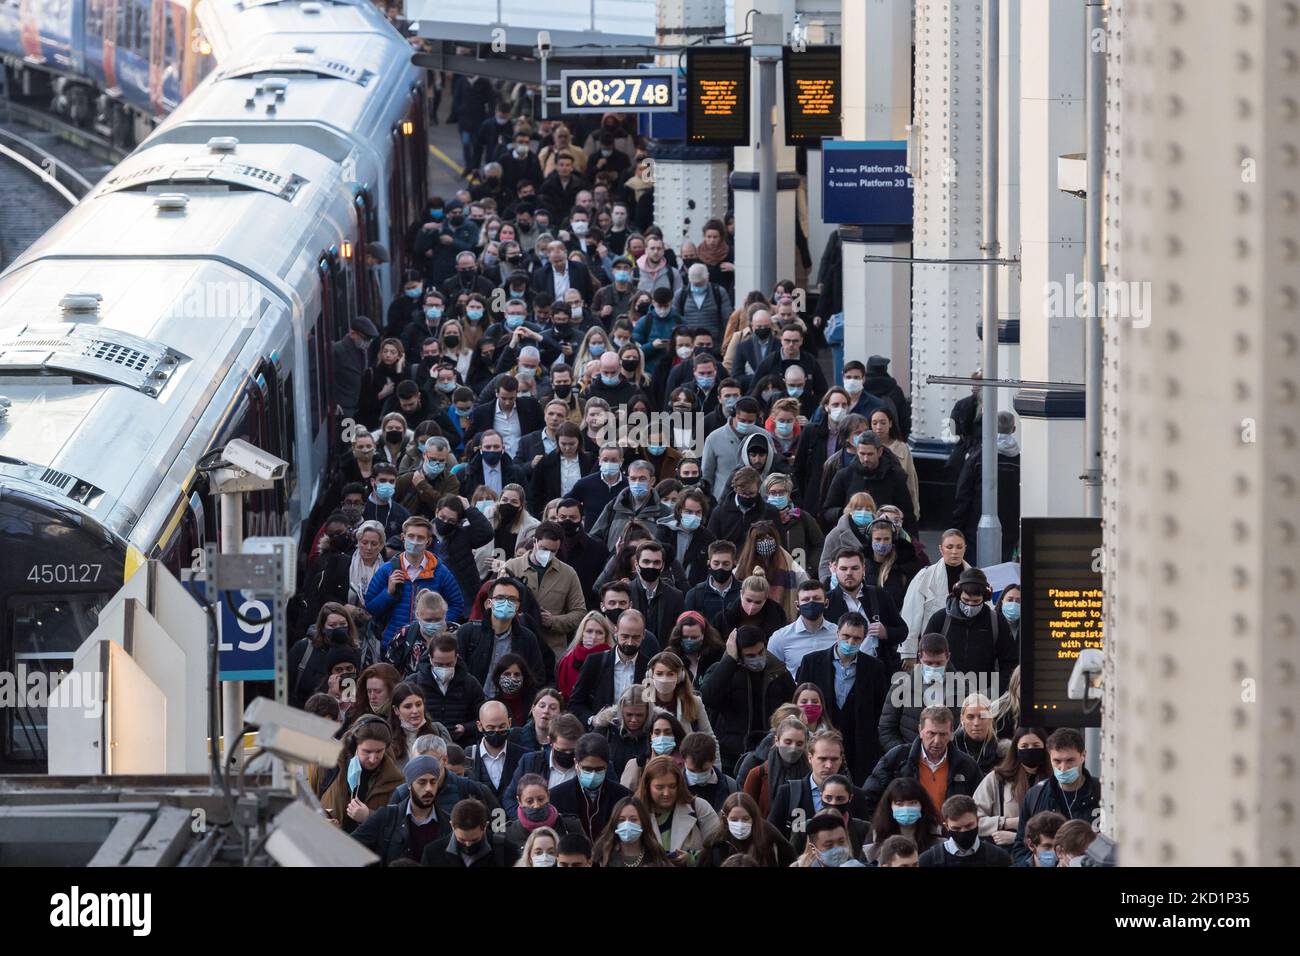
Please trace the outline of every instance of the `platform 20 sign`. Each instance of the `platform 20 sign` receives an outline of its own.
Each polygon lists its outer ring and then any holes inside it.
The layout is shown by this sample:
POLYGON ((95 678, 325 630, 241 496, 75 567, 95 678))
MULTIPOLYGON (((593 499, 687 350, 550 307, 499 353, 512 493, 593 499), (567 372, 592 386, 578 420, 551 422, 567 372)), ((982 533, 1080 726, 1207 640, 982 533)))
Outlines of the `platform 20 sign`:
POLYGON ((563 71, 561 75, 562 113, 601 113, 613 110, 633 112, 675 112, 678 106, 677 97, 676 71, 671 69, 655 70, 615 70, 563 71))

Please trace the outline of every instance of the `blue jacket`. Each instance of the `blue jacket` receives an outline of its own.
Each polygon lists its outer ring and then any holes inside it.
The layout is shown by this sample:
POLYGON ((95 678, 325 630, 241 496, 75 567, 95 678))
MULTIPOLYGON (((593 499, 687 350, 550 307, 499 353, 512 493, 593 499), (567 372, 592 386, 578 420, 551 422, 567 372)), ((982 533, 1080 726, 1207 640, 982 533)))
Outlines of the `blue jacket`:
POLYGON ((465 604, 461 589, 450 569, 433 555, 426 552, 422 569, 415 579, 406 581, 396 596, 388 592, 388 580, 405 555, 399 555, 381 566, 370 581, 365 598, 366 609, 379 622, 383 622, 382 644, 386 649, 394 635, 412 620, 418 592, 427 589, 434 590, 444 598, 448 606, 447 621, 460 623, 464 620, 465 604))
POLYGON ((651 344, 660 338, 672 342, 673 330, 682 323, 682 316, 674 309, 670 309, 668 316, 660 317, 653 307, 637 321, 633 333, 633 339, 641 345, 645 358, 646 375, 653 375, 655 367, 669 351, 651 344))

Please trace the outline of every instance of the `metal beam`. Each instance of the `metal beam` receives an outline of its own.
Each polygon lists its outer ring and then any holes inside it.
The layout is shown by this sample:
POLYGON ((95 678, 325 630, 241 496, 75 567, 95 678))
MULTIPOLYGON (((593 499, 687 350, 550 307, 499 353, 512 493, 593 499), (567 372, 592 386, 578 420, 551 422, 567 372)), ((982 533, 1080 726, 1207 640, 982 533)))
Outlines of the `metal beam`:
POLYGON ((1066 391, 1086 391, 1087 385, 1080 383, 1045 382, 1006 379, 988 379, 968 377, 935 375, 927 375, 926 380, 927 384, 936 384, 978 386, 986 386, 996 388, 1015 388, 1066 391))

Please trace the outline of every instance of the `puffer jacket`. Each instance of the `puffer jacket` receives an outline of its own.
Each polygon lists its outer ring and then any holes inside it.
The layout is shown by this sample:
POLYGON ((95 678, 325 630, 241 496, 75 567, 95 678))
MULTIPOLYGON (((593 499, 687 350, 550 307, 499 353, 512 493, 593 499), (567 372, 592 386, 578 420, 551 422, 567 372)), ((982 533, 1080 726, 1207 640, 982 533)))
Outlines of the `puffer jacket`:
POLYGON ((368 587, 365 602, 367 611, 383 626, 382 641, 385 647, 396 633, 413 619, 416 600, 419 591, 431 589, 442 595, 448 606, 447 620, 458 622, 465 620, 465 599, 454 573, 432 554, 426 552, 422 557, 418 572, 403 584, 396 595, 390 594, 388 589, 389 579, 398 566, 406 567, 406 556, 402 554, 381 565, 372 578, 368 587))

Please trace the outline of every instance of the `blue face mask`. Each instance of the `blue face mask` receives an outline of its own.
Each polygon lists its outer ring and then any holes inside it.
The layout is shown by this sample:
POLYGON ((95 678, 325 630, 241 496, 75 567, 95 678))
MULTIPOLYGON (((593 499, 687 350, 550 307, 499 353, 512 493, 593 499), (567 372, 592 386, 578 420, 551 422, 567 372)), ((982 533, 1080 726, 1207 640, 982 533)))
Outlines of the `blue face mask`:
POLYGON ((621 382, 621 376, 616 373, 611 375, 605 373, 601 373, 600 377, 603 384, 612 387, 616 387, 621 382))
POLYGON ((362 768, 358 756, 354 755, 349 762, 347 772, 347 781, 349 790, 354 793, 358 789, 362 774, 362 768))
POLYGON ((657 755, 665 755, 672 752, 676 747, 676 742, 675 738, 669 735, 662 735, 651 739, 651 747, 657 755))
POLYGON ((604 354, 606 350, 605 346, 603 344, 596 342, 592 342, 589 346, 589 353, 594 357, 598 357, 604 354))
POLYGON ((689 769, 685 769, 685 775, 689 786, 701 786, 707 784, 710 780, 712 776, 712 771, 692 771, 689 769))
POLYGON ((643 829, 639 823, 625 820, 619 823, 615 828, 615 833, 623 843, 632 843, 637 841, 643 833, 643 829))
POLYGON ((730 396, 723 398, 722 403, 725 410, 729 413, 734 410, 736 405, 739 400, 739 396, 730 396))
POLYGON ((391 500, 395 492, 395 485, 388 483, 377 483, 375 487, 376 495, 381 502, 386 502, 391 500))
POLYGON ((695 380, 698 387, 703 390, 707 391, 713 387, 716 378, 712 376, 696 376, 695 380))
POLYGON ((404 290, 404 294, 409 298, 414 299, 420 298, 422 290, 419 286, 414 288, 404 290))
POLYGON ((455 391, 457 385, 455 381, 446 381, 437 383, 437 390, 445 394, 449 394, 455 391))
POLYGON ((829 867, 838 867, 851 860, 851 852, 849 848, 840 846, 830 848, 826 851, 819 853, 822 866, 829 867))
POLYGON ((482 319, 484 314, 483 309, 466 309, 466 318, 471 321, 478 321, 482 319))
POLYGON ((892 549, 893 545, 889 542, 872 542, 872 548, 874 553, 882 557, 888 555, 892 549))
POLYGON ((1076 783, 1080 776, 1080 771, 1079 767, 1075 767, 1068 770, 1054 770, 1054 775, 1058 783, 1064 785, 1070 785, 1076 783))
POLYGON ((417 559, 424 553, 426 546, 424 543, 408 540, 404 540, 404 549, 407 556, 413 560, 417 559))
POLYGON ((431 219, 435 221, 440 221, 443 219, 444 213, 442 209, 431 209, 430 212, 431 219))
POLYGON ((784 438, 792 435, 794 428, 794 422, 777 421, 775 425, 776 434, 784 438))
POLYGON ((508 620, 514 617, 515 613, 515 606, 514 602, 508 599, 494 599, 492 602, 492 608, 493 616, 499 620, 508 620))
POLYGON ((945 669, 943 666, 935 667, 927 665, 922 665, 923 675, 923 683, 929 684, 942 681, 945 669))
POLYGON ((772 495, 767 498, 767 503, 779 510, 784 510, 789 504, 789 499, 788 495, 772 495))
POLYGON ((754 431, 756 426, 752 423, 740 422, 736 422, 736 433, 743 436, 749 434, 754 431))
POLYGON ((629 481, 629 488, 633 496, 638 498, 646 496, 649 491, 649 483, 643 480, 629 481))
POLYGON ((587 790, 595 790, 600 788, 606 780, 606 771, 592 771, 580 769, 578 774, 581 787, 587 790))
POLYGON ((684 651, 688 653, 697 653, 702 647, 703 639, 699 638, 694 639, 686 638, 682 638, 682 646, 684 651))
POLYGON ((495 255, 485 253, 483 261, 485 266, 495 266, 499 260, 497 256, 495 255))
POLYGON ((525 296, 524 291, 512 289, 509 292, 509 298, 512 300, 523 300, 525 296))
POLYGON ((421 632, 427 637, 431 637, 435 635, 445 628, 445 622, 441 621, 426 621, 420 620, 419 625, 421 632))
POLYGON ((708 287, 707 283, 703 285, 698 285, 694 283, 691 283, 691 288, 693 292, 698 293, 702 293, 707 291, 708 287))
POLYGON ((1039 867, 1053 868, 1057 866, 1057 853, 1053 850, 1044 850, 1036 852, 1039 867))
POLYGON ((919 822, 922 816, 921 809, 917 807, 903 806, 892 806, 892 813, 893 819, 901 826, 912 826, 919 822))
POLYGON ((838 643, 838 648, 841 655, 848 657, 856 656, 860 650, 860 645, 841 639, 838 643))
POLYGON ((804 391, 804 386, 787 386, 787 394, 791 397, 797 398, 801 397, 804 391))
POLYGON ((521 327, 524 323, 524 318, 520 315, 507 315, 505 319, 505 326, 512 331, 521 327))
POLYGON ((600 473, 605 479, 611 479, 619 475, 621 470, 620 465, 615 462, 602 462, 599 467, 600 473))
POLYGON ((445 467, 445 463, 440 461, 430 460, 426 460, 423 464, 423 469, 426 476, 430 478, 436 477, 442 473, 445 467))
POLYGON ((443 309, 440 307, 426 307, 425 312, 426 318, 435 320, 441 318, 443 314, 443 309))
POLYGON ((852 520, 855 525, 859 527, 865 527, 870 524, 873 519, 873 513, 868 510, 857 510, 852 513, 852 520))
POLYGON ((622 282, 628 282, 631 278, 631 273, 626 270, 615 270, 613 274, 615 281, 622 282))
POLYGON ((1014 622, 1020 619, 1021 606, 1019 602, 1008 601, 1003 603, 1002 612, 1005 618, 1010 622, 1014 622))
POLYGON ((666 446, 645 446, 648 453, 654 456, 662 456, 666 450, 666 446))
POLYGON ((694 531, 700 527, 702 522, 701 516, 692 514, 682 514, 679 523, 682 529, 690 531, 694 531))

